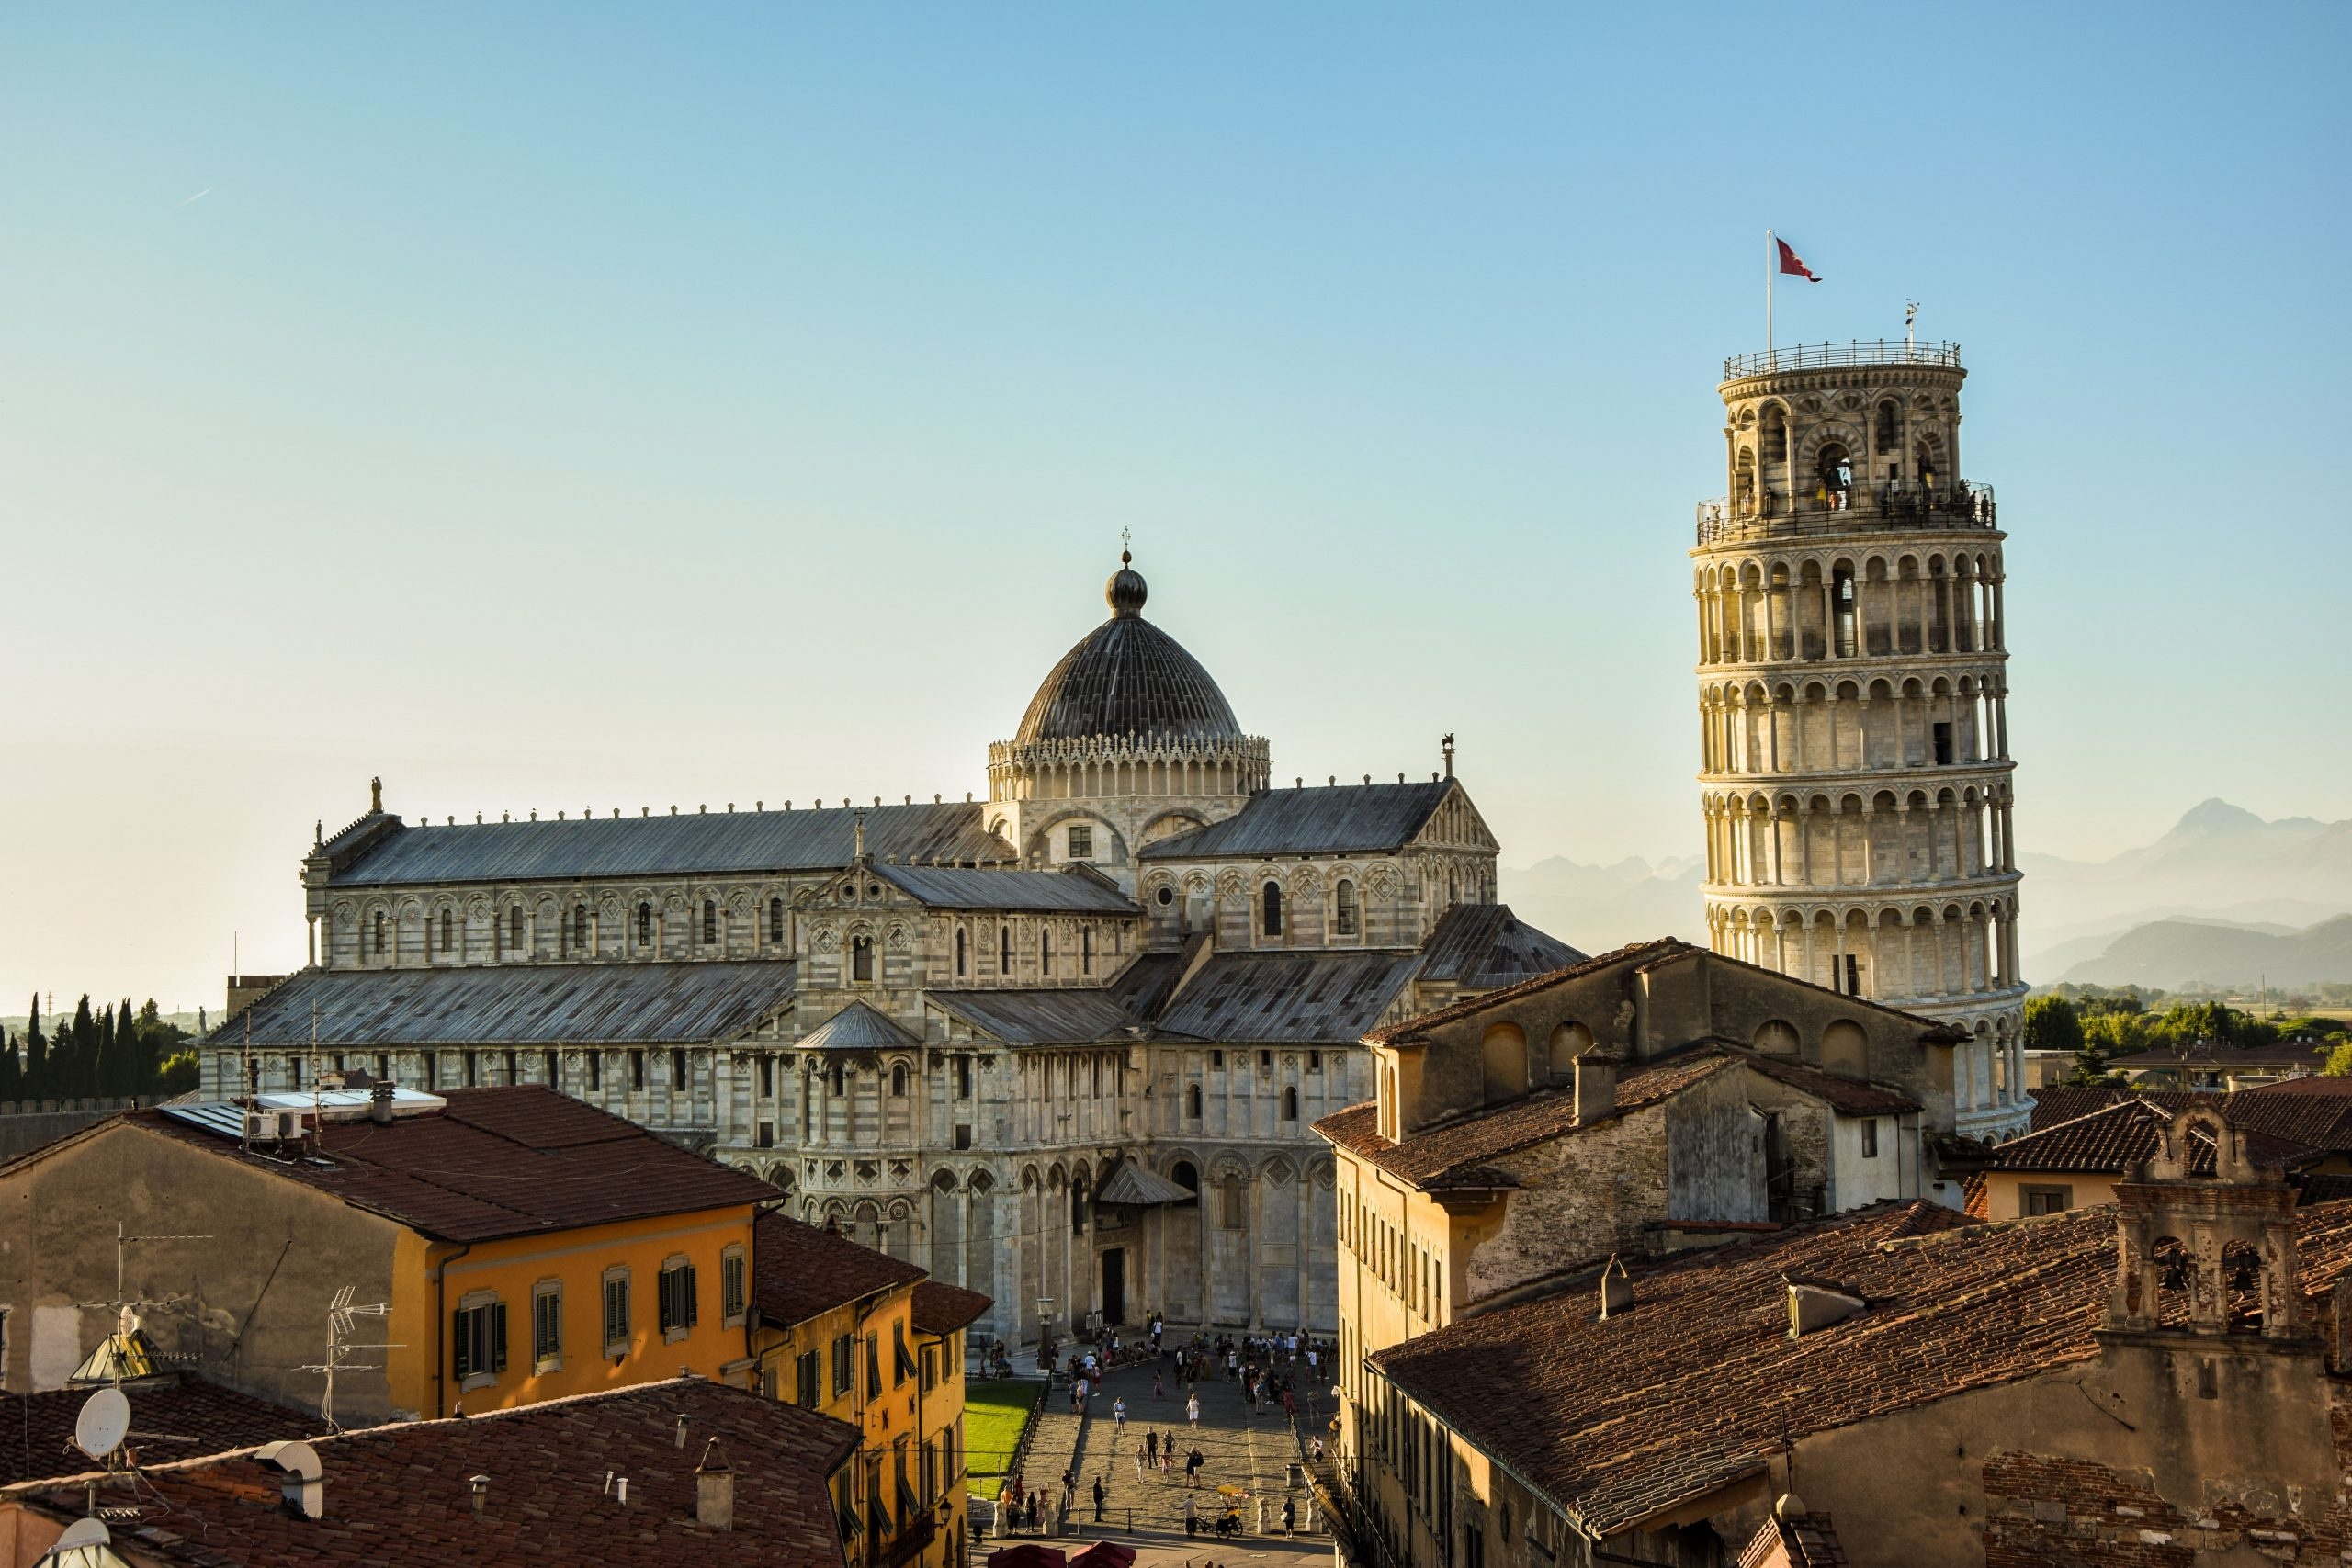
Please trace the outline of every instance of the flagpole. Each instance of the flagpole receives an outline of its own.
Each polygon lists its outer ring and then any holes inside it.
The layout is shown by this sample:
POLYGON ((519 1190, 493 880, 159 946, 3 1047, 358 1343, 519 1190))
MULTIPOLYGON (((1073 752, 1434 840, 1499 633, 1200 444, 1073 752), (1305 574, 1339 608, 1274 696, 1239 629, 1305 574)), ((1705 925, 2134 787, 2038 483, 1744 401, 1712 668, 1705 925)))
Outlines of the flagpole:
POLYGON ((1773 254, 1775 231, 1768 227, 1767 235, 1767 336, 1768 365, 1771 363, 1773 346, 1773 254))

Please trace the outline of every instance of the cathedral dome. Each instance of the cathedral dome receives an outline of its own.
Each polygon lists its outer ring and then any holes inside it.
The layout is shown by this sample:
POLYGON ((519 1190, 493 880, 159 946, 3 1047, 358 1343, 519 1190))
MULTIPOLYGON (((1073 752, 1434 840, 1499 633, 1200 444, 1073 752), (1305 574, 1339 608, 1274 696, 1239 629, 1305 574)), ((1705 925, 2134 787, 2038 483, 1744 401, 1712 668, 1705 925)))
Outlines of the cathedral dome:
POLYGON ((1145 580, 1127 564, 1131 558, 1123 550, 1122 566, 1105 586, 1112 616, 1078 643, 1048 673, 1028 707, 1013 740, 1015 746, 1104 737, 1165 741, 1226 741, 1244 739, 1229 705, 1204 667, 1170 636, 1140 616, 1148 594, 1145 580))

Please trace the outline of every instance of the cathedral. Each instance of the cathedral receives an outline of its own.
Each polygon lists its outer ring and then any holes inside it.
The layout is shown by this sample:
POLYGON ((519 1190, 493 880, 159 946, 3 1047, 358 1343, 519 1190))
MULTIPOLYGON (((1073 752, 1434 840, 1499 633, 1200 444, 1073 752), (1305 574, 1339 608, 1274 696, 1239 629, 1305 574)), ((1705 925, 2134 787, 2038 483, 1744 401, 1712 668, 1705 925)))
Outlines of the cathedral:
POLYGON ((1144 613, 1148 589, 1125 555, 1105 590, 1111 614, 1048 671, 1011 739, 989 748, 986 799, 849 803, 489 822, 408 823, 382 804, 312 847, 302 866, 311 962, 210 1036, 206 1091, 292 1090, 356 1069, 422 1089, 544 1082, 762 1177, 794 1213, 993 1297, 993 1315, 977 1327, 1015 1344, 1160 1311, 1173 1324, 1332 1331, 1338 1321, 1333 1157, 1311 1123, 1373 1097, 1364 1036, 1387 1023, 1495 991, 1583 957, 1496 902, 1497 843, 1451 766, 1424 779, 1274 786, 1268 741, 1245 732, 1209 672, 1144 613))

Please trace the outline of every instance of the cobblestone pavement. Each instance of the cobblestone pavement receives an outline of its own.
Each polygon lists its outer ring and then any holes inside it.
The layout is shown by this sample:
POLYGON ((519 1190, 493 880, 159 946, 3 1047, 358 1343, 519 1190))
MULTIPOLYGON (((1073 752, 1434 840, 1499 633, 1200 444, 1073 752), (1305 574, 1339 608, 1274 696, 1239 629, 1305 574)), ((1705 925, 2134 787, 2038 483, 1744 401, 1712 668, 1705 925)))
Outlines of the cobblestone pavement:
MULTIPOLYGON (((1244 1525, 1254 1537, 1261 1498, 1266 1528, 1279 1540, 1283 1499, 1295 1499, 1297 1528, 1305 1535, 1312 1514, 1307 1489, 1290 1487, 1288 1466, 1302 1460, 1301 1445, 1332 1412, 1327 1388, 1319 1399, 1302 1400, 1297 1436, 1277 1404, 1250 1414, 1238 1382, 1207 1380, 1196 1385, 1203 1411, 1197 1427, 1186 1422, 1183 1388, 1174 1382, 1172 1355, 1158 1365, 1149 1362, 1106 1374, 1084 1417, 1070 1412, 1066 1391, 1056 1390, 1041 1416, 1024 1471, 1029 1485, 1056 1488, 1066 1466, 1079 1472, 1079 1495, 1064 1531, 1076 1540, 1117 1536, 1143 1549, 1146 1537, 1171 1538, 1191 1551, 1170 1543, 1166 1562, 1252 1562, 1245 1551, 1221 1551, 1206 1532, 1219 1510, 1219 1485, 1238 1485, 1250 1495, 1240 1506, 1244 1525), (1148 1428, 1173 1437, 1180 1461, 1167 1472, 1136 1466, 1148 1428), (1197 1488, 1187 1488, 1181 1456, 1192 1446, 1199 1446, 1205 1461, 1197 1488), (1182 1507, 1188 1492, 1194 1500, 1204 1532, 1195 1542, 1183 1539, 1182 1507), (1102 1523, 1095 1524, 1091 1488, 1099 1475, 1107 1488, 1102 1523), (1114 1400, 1125 1400, 1127 1418, 1123 1430, 1112 1416, 1114 1400), (1154 1371, 1168 1378, 1166 1396, 1152 1397, 1154 1371)), ((1145 1557, 1158 1562, 1164 1552, 1155 1542, 1145 1557)), ((1316 1552, 1329 1552, 1317 1521, 1316 1552)), ((1262 1537, 1250 1551, 1272 1544, 1262 1537)), ((1295 1381, 1306 1382, 1303 1364, 1295 1381)))

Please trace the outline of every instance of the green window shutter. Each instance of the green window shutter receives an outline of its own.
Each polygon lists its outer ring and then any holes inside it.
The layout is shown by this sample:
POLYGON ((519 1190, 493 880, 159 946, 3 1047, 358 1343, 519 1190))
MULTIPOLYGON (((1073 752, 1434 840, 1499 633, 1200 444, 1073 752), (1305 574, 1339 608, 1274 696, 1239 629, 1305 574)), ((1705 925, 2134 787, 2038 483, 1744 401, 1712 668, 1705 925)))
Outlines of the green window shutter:
POLYGON ((489 1315, 491 1371, 503 1373, 507 1364, 507 1306, 502 1302, 492 1304, 488 1310, 489 1315))
POLYGON ((454 1359, 454 1376, 460 1382, 471 1374, 469 1348, 468 1313, 459 1310, 453 1314, 452 1337, 454 1359))
POLYGON ((691 1329, 698 1325, 698 1296, 696 1269, 690 1265, 680 1270, 680 1288, 683 1299, 682 1321, 684 1327, 691 1329))

